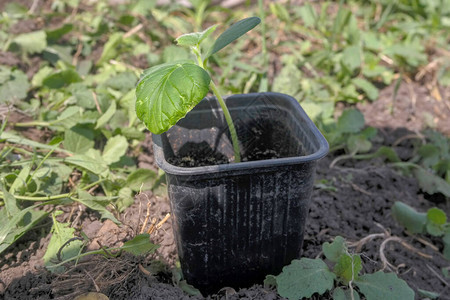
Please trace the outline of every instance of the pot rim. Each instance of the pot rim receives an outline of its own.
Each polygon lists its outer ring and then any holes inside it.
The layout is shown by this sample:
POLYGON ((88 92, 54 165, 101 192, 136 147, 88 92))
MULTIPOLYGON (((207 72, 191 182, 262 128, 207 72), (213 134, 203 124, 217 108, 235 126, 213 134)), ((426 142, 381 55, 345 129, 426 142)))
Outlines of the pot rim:
MULTIPOLYGON (((162 140, 161 135, 152 134, 154 146, 154 153, 155 159, 159 167, 167 173, 175 175, 186 175, 191 176, 233 171, 237 171, 251 170, 265 168, 296 165, 319 160, 328 154, 329 146, 325 138, 305 112, 296 99, 291 96, 285 94, 272 92, 266 92, 264 93, 234 94, 226 97, 236 96, 255 97, 262 95, 275 98, 283 98, 291 103, 298 111, 306 125, 318 142, 319 146, 317 150, 309 155, 270 159, 224 164, 194 167, 180 167, 173 165, 166 161, 162 148, 162 140)), ((214 97, 210 97, 209 99, 214 99, 214 97)))

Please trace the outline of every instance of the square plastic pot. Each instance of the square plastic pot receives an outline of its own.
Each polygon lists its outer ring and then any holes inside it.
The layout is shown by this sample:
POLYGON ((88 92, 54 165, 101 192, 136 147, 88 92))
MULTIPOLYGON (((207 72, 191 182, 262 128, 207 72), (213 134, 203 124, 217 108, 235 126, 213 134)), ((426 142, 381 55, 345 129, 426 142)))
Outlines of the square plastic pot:
MULTIPOLYGON (((303 234, 313 187, 316 162, 328 153, 328 143, 294 98, 277 92, 228 96, 226 101, 238 132, 243 158, 250 157, 256 152, 263 156, 277 153, 281 158, 197 167, 181 167, 170 164, 168 160, 181 153, 186 145, 207 145, 210 150, 232 158, 233 152, 226 123, 215 98, 206 98, 175 126, 162 135, 153 135, 155 160, 166 173, 168 193, 171 204, 174 233, 182 270, 186 280, 206 294, 216 292, 224 286, 239 288, 262 282, 267 274, 277 274, 293 259, 300 257, 303 239, 303 234)), ((202 146, 200 155, 211 155, 202 146)))

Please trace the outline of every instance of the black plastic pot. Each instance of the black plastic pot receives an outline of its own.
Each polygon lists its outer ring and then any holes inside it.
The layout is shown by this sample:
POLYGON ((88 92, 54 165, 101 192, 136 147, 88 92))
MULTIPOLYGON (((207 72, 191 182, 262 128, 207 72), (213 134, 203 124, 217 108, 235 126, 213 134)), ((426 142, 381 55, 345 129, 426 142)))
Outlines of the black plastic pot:
MULTIPOLYGON (((205 99, 183 119, 166 133, 153 136, 155 157, 158 164, 166 173, 169 197, 171 202, 175 237, 182 269, 185 279, 204 293, 216 292, 224 286, 245 287, 262 281, 267 274, 278 274, 282 267, 301 255, 304 228, 314 181, 315 166, 317 161, 328 153, 328 143, 294 98, 278 93, 231 95, 226 100, 237 130, 244 159, 256 152, 263 156, 278 153, 282 158, 189 168, 172 165, 167 161, 182 152, 185 145, 206 145, 213 150, 230 158, 233 154, 228 130, 217 101, 213 98, 205 99)), ((203 155, 209 155, 202 146, 203 155)))

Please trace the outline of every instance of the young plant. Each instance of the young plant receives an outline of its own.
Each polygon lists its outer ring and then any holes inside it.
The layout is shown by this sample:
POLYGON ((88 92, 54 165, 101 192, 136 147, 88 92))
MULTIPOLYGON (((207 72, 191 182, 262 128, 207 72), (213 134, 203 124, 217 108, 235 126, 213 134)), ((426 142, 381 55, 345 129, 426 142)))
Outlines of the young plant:
POLYGON ((138 117, 152 133, 160 134, 171 128, 200 102, 207 94, 211 90, 216 97, 222 109, 230 131, 234 152, 234 162, 240 162, 240 152, 237 135, 230 113, 218 89, 207 70, 207 64, 210 57, 258 25, 261 20, 257 17, 249 17, 234 24, 219 36, 209 50, 204 52, 202 48, 204 40, 215 31, 217 25, 212 26, 202 32, 189 33, 176 38, 178 45, 190 48, 197 60, 196 62, 188 60, 171 62, 155 66, 144 71, 136 88, 136 112, 138 117))
POLYGON ((332 271, 322 259, 315 259, 303 258, 299 260, 293 260, 291 264, 283 268, 283 271, 278 276, 268 275, 265 281, 265 285, 275 286, 280 296, 290 299, 301 299, 305 297, 309 298, 315 293, 321 295, 328 291, 332 293, 334 299, 360 299, 360 293, 364 295, 367 300, 390 299, 414 299, 414 292, 403 280, 398 278, 394 273, 385 273, 381 271, 371 274, 358 275, 362 269, 362 262, 359 254, 353 254, 349 252, 345 240, 338 235, 332 243, 324 243, 322 249, 325 256, 334 266, 332 271))
POLYGON ((411 233, 416 234, 423 234, 427 233, 436 237, 442 237, 442 241, 444 245, 443 254, 446 259, 450 260, 450 223, 447 222, 447 216, 443 210, 435 207, 430 208, 426 213, 422 213, 418 212, 413 208, 402 202, 395 202, 392 208, 392 215, 397 222, 404 227, 411 233))

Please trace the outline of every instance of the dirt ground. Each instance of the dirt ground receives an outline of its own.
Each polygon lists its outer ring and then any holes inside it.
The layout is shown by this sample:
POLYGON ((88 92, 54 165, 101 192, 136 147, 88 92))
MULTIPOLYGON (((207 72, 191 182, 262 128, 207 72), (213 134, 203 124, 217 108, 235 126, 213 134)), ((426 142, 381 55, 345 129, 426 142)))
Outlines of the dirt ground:
MULTIPOLYGON (((321 257, 321 245, 339 234, 354 244, 351 250, 361 252, 364 265, 363 272, 371 272, 382 269, 395 272, 409 284, 416 292, 420 289, 440 293, 440 299, 450 299, 450 281, 441 275, 441 268, 450 266, 440 253, 443 246, 439 240, 429 240, 427 236, 419 238, 407 235, 393 219, 389 211, 394 202, 400 200, 422 211, 436 205, 450 214, 449 202, 439 197, 429 197, 421 192, 415 179, 401 175, 378 159, 367 161, 342 160, 330 170, 330 164, 338 153, 319 161, 316 180, 325 180, 327 186, 317 187, 313 194, 304 240, 303 255, 310 258, 321 257), (413 248, 407 248, 402 244, 395 241, 390 237, 398 237, 413 248), (379 234, 371 239, 363 239, 372 234, 379 234), (429 243, 435 245, 437 249, 430 248, 429 243)), ((112 299, 202 299, 188 295, 174 285, 170 269, 176 264, 177 256, 170 219, 152 237, 152 241, 161 245, 157 255, 146 257, 133 257, 126 255, 108 259, 102 256, 90 257, 74 267, 69 268, 64 274, 53 275, 42 269, 42 258, 49 240, 50 219, 43 223, 30 233, 21 238, 12 248, 8 249, 0 264, 0 298, 9 299, 72 299, 77 295, 90 291, 102 292, 112 299), (148 269, 155 275, 148 275, 148 269), (156 263, 159 259, 163 265, 156 263)), ((170 210, 167 198, 154 196, 148 191, 137 196, 135 203, 120 217, 124 225, 118 226, 109 221, 100 221, 95 213, 74 207, 76 212, 71 219, 75 226, 86 233, 92 239, 89 249, 97 249, 99 245, 118 246, 139 232, 146 216, 147 204, 150 203, 151 218, 162 219, 170 210)), ((225 288, 208 298, 213 299, 280 299, 274 291, 264 289, 260 284, 237 291, 225 288)), ((391 145, 410 132, 404 129, 393 131, 379 130, 379 144, 391 145)), ((144 151, 139 160, 139 166, 155 168, 151 151, 144 151)), ((395 147, 404 156, 412 155, 413 146, 410 140, 406 139, 395 147)), ((67 221, 72 208, 66 208, 66 214, 62 215, 62 221, 67 221)), ((149 138, 145 144, 147 150, 150 144, 149 138)), ((320 299, 330 298, 326 295, 320 299)))
POLYGON ((367 124, 374 127, 407 128, 412 131, 419 132, 426 128, 432 128, 437 130, 450 137, 450 87, 444 88, 439 88, 435 85, 427 83, 413 82, 412 83, 402 82, 400 85, 396 94, 394 92, 394 85, 385 88, 380 91, 379 99, 370 103, 360 103, 357 107, 363 112, 367 124))

